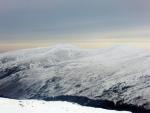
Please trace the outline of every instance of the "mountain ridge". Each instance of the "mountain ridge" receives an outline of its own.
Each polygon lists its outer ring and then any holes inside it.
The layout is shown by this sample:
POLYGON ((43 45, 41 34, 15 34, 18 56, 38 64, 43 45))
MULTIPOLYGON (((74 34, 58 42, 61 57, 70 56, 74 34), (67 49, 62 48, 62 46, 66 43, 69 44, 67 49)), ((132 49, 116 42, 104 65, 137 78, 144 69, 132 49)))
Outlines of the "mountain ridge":
POLYGON ((63 96, 61 95, 80 97, 86 97, 93 100, 109 101, 113 103, 119 103, 119 105, 132 105, 137 107, 141 106, 143 110, 150 110, 150 71, 149 72, 150 64, 150 52, 140 49, 136 49, 128 47, 116 46, 111 48, 95 49, 82 49, 70 46, 58 45, 53 47, 39 49, 23 50, 15 52, 0 54, 0 95, 4 97, 14 98, 19 99, 40 99, 63 96))

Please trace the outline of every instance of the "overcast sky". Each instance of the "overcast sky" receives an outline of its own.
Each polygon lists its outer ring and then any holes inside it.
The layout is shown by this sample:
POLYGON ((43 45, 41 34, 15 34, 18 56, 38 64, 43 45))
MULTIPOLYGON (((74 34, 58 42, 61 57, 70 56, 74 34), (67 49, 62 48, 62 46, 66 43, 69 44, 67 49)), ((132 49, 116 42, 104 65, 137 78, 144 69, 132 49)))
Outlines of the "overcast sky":
POLYGON ((63 40, 85 40, 89 39, 114 38, 145 38, 150 38, 150 0, 0 0, 0 43, 19 42, 24 41, 28 42, 32 41, 51 40, 49 41, 58 40, 56 41, 63 40))

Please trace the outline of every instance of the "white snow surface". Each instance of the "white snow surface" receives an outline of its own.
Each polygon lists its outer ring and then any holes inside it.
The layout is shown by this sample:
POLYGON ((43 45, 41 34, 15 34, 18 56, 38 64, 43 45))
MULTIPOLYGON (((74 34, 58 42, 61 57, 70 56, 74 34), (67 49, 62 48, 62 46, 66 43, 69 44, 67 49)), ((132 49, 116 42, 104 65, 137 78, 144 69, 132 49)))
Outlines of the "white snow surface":
POLYGON ((60 101, 49 101, 49 102, 38 100, 17 100, 2 98, 0 98, 0 113, 130 113, 132 112, 122 111, 106 110, 105 109, 97 108, 87 107, 72 103, 60 101))

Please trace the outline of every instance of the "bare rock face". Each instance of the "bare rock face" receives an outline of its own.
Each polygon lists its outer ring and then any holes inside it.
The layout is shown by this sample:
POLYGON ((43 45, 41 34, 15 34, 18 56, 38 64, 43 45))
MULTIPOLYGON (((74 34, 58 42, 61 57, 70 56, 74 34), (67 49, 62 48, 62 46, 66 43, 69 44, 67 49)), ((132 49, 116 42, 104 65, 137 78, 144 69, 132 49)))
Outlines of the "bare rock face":
POLYGON ((112 109, 125 110, 130 110, 134 112, 143 113, 149 113, 150 109, 150 51, 146 50, 138 49, 127 47, 117 46, 110 48, 90 50, 85 49, 81 49, 68 45, 60 45, 55 47, 47 48, 42 48, 23 50, 7 53, 0 54, 0 96, 5 97, 20 99, 34 99, 57 100, 63 100, 77 102, 83 105, 98 107, 103 107, 112 109))

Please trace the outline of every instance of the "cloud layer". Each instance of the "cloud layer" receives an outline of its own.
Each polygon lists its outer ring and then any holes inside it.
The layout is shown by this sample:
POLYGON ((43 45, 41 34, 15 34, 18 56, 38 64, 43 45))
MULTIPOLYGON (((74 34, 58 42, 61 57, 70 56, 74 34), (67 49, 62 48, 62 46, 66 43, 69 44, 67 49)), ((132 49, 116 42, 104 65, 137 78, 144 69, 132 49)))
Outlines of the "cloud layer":
MULTIPOLYGON (((128 31, 132 32, 131 29, 134 31, 138 28, 142 28, 141 29, 143 33, 143 26, 146 31, 150 29, 150 0, 112 0, 114 1, 106 0, 25 0, 0 0, 0 40, 4 42, 14 41, 35 40, 66 40, 70 39, 73 40, 83 38, 86 40, 86 38, 104 38, 102 34, 120 30, 124 31, 125 35, 128 31)), ((117 38, 124 38, 124 35, 117 36, 117 38)), ((146 37, 149 37, 150 36, 147 32, 146 37)), ((145 37, 145 33, 141 37, 141 38, 145 37)), ((136 33, 134 37, 139 36, 136 33)), ((112 38, 116 38, 112 34, 112 38)), ((129 38, 132 37, 132 35, 129 35, 129 38)))

